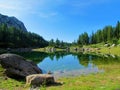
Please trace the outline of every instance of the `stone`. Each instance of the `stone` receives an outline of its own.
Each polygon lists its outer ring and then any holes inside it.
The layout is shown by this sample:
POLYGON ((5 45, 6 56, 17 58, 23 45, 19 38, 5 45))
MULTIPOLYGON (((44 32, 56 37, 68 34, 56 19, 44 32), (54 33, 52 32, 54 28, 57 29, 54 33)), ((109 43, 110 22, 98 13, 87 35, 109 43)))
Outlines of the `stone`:
POLYGON ((32 74, 34 75, 30 75, 26 77, 26 86, 29 85, 38 86, 43 85, 54 84, 55 83, 53 75, 47 74, 32 74))
POLYGON ((108 44, 103 45, 106 47, 107 47, 111 46, 108 44))
POLYGON ((31 61, 27 61, 26 59, 21 56, 14 54, 6 53, 8 54, 1 54, 0 57, 0 63, 2 66, 2 67, 6 69, 5 74, 9 77, 16 79, 19 79, 24 78, 29 75, 34 74, 38 74, 42 73, 42 70, 38 68, 36 64, 35 63, 31 61))
POLYGON ((112 44, 111 47, 115 47, 115 44, 112 44))

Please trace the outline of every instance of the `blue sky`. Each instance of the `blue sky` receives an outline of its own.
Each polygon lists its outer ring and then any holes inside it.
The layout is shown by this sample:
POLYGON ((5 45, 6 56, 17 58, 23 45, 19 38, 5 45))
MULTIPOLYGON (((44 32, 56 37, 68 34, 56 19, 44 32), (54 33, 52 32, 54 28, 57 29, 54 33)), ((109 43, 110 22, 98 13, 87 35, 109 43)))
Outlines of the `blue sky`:
POLYGON ((72 42, 77 39, 80 34, 84 32, 88 32, 90 35, 94 30, 94 32, 99 29, 102 29, 104 26, 109 25, 115 26, 118 20, 120 20, 120 0, 0 0, 0 13, 3 14, 10 16, 14 16, 16 17, 24 23, 28 31, 34 32, 40 35, 46 39, 46 40, 50 40, 52 38, 56 40, 56 38, 57 38, 64 41, 71 42, 72 42))

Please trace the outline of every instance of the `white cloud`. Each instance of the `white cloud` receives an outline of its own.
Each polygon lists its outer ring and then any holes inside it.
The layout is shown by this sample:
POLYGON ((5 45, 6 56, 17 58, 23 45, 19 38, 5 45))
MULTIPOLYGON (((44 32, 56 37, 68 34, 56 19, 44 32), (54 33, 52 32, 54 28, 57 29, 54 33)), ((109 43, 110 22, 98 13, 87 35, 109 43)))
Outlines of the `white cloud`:
POLYGON ((0 13, 11 15, 20 16, 28 13, 28 14, 32 12, 34 10, 34 6, 35 8, 38 4, 38 1, 40 2, 41 3, 39 5, 42 5, 43 4, 42 1, 41 2, 39 1, 41 0, 35 0, 37 1, 36 2, 32 0, 11 0, 13 1, 7 0, 1 0, 0 3, 0 13))
POLYGON ((10 16, 14 16, 21 17, 26 15, 26 16, 30 14, 38 14, 40 17, 45 18, 51 17, 57 15, 56 11, 51 10, 48 9, 51 8, 52 10, 52 5, 54 6, 59 1, 55 0, 11 0, 13 1, 7 0, 0 0, 0 13, 9 15, 10 16), (47 11, 49 10, 49 12, 47 11), (55 2, 52 2, 53 1, 55 2))
POLYGON ((0 0, 0 13, 9 15, 10 16, 14 16, 21 17, 26 15, 26 16, 30 14, 38 14, 41 18, 45 18, 52 17, 57 15, 59 11, 58 11, 54 8, 58 7, 61 8, 58 6, 64 6, 62 5, 70 6, 70 8, 82 9, 88 7, 88 6, 96 4, 101 3, 108 1, 109 0, 0 0))

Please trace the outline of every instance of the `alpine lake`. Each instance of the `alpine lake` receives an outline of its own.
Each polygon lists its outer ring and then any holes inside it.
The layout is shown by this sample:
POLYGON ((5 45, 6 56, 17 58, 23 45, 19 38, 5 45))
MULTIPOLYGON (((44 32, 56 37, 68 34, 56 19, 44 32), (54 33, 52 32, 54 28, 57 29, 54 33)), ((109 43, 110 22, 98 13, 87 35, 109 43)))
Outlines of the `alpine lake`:
POLYGON ((83 75, 94 74, 99 73, 103 73, 105 72, 104 68, 98 67, 100 66, 111 65, 111 68, 113 63, 120 64, 120 57, 118 56, 117 56, 110 54, 104 54, 88 53, 84 53, 76 52, 72 53, 68 52, 54 52, 50 53, 40 52, 26 52, 28 53, 24 52, 26 53, 16 53, 18 54, 26 58, 26 59, 34 61, 38 66, 41 70, 42 68, 43 73, 50 73, 54 75, 56 77, 54 78, 65 77, 71 77, 83 75))

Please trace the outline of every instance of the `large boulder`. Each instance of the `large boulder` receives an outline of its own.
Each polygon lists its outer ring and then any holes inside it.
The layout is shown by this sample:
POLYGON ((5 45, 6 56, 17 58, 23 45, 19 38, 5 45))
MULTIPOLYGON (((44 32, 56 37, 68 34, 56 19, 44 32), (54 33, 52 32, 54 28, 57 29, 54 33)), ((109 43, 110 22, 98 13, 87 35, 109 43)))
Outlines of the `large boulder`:
POLYGON ((28 85, 39 86, 45 84, 43 85, 54 84, 55 83, 53 75, 47 74, 32 74, 34 75, 30 75, 26 77, 26 85, 28 85))
POLYGON ((18 55, 14 54, 1 54, 0 57, 0 63, 2 66, 2 67, 6 69, 5 72, 6 75, 12 78, 19 79, 24 78, 29 75, 33 74, 37 74, 42 73, 42 70, 38 68, 36 64, 31 61, 24 60, 26 59, 18 55))

